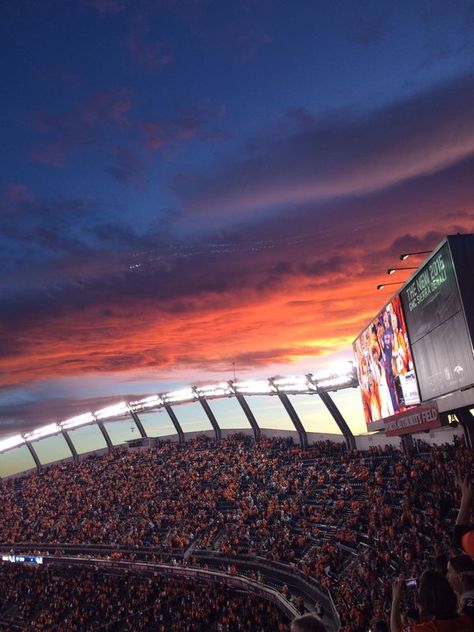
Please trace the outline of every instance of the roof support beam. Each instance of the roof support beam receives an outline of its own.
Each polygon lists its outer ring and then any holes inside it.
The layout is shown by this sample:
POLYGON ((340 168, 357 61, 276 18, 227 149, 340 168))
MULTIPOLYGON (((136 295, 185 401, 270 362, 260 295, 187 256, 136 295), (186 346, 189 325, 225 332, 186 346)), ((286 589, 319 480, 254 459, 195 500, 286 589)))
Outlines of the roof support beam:
POLYGON ((147 435, 142 423, 137 413, 131 411, 131 415, 137 427, 142 438, 147 438, 147 435))
POLYGON ((69 450, 70 450, 74 461, 77 460, 78 456, 77 452, 73 443, 67 431, 63 430, 62 429, 62 434, 68 446, 69 450))
POLYGON ((259 427, 255 417, 247 401, 243 395, 236 393, 235 396, 245 415, 253 431, 255 440, 258 441, 261 435, 260 427, 259 427))
POLYGON ((179 422, 172 408, 169 404, 165 404, 164 407, 170 418, 177 432, 179 440, 179 445, 183 445, 185 440, 183 431, 179 422))
MULTIPOLYGON (((300 446, 304 449, 308 448, 308 443, 307 434, 305 429, 296 411, 291 403, 287 394, 276 389, 278 397, 283 405, 295 428, 298 433, 299 437, 300 446)), ((273 384, 273 380, 271 378, 269 382, 273 384)))
POLYGON ((108 449, 109 453, 111 452, 113 448, 113 444, 107 431, 102 421, 97 421, 97 424, 106 442, 108 449))
POLYGON ((38 471, 39 471, 41 467, 41 463, 39 459, 37 454, 32 445, 29 441, 26 441, 26 445, 35 463, 37 470, 38 471))
POLYGON ((199 397, 199 401, 209 420, 214 430, 217 443, 221 440, 221 430, 214 414, 210 407, 209 403, 207 401, 204 397, 199 397))
POLYGON ((356 444, 354 436, 343 416, 330 396, 328 392, 318 390, 318 394, 319 396, 330 413, 344 436, 348 450, 356 449, 356 444))

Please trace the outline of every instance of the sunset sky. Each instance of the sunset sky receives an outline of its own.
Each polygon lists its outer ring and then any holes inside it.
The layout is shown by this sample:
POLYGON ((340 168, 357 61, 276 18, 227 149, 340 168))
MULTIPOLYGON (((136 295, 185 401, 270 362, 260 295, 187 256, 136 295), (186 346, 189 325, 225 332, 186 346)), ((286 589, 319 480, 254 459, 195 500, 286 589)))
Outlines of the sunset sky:
POLYGON ((0 172, 0 437, 96 408, 121 396, 134 397, 216 379, 238 378, 305 373, 352 357, 352 341, 391 296, 391 286, 379 293, 375 288, 403 251, 431 250, 447 233, 474 232, 474 5, 472 0, 410 0, 405 2, 296 0, 3 0, 0 24, 1 128, 2 168, 0 172))

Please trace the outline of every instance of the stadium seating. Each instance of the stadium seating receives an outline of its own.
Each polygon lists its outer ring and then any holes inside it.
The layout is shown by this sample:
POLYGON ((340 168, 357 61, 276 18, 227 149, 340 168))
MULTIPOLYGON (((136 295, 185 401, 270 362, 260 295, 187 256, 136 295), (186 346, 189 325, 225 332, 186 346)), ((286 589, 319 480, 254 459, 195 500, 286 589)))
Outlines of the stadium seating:
POLYGON ((187 562, 198 564, 203 552, 237 560, 243 556, 279 562, 330 589, 345 632, 367 631, 370 622, 385 617, 390 604, 391 582, 393 575, 418 576, 440 552, 447 552, 457 499, 454 478, 455 461, 468 458, 464 445, 432 447, 408 457, 392 448, 348 452, 340 445, 323 442, 305 451, 285 439, 262 438, 256 445, 250 438, 236 435, 217 444, 207 439, 196 439, 182 447, 164 443, 150 450, 138 451, 115 450, 112 454, 73 463, 57 464, 24 478, 2 481, 0 541, 6 543, 108 544, 118 547, 152 547, 191 558, 187 562))

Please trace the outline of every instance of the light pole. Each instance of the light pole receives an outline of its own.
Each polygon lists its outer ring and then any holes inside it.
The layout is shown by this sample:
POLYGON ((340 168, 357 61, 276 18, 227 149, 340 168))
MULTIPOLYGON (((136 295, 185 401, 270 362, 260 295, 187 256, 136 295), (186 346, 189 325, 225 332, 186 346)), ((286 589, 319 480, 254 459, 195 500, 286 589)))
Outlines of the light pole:
POLYGON ((400 255, 400 260, 402 261, 406 260, 409 256, 416 255, 429 254, 433 251, 429 250, 431 251, 422 251, 405 253, 400 255))
POLYGON ((377 285, 377 290, 381 290, 382 289, 386 286, 394 285, 398 285, 398 286, 402 284, 404 282, 392 282, 388 283, 384 283, 377 285))

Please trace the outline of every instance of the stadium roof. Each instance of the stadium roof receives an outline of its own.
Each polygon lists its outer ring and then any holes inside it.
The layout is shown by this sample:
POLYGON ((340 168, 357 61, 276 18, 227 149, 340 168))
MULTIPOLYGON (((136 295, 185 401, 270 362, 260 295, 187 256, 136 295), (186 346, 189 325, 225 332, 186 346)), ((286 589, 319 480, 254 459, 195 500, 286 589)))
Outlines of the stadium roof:
MULTIPOLYGON (((216 438, 220 440, 222 429, 251 429, 256 437, 265 426, 257 421, 258 413, 254 414, 254 402, 260 398, 275 397, 283 406, 276 402, 280 413, 286 414, 287 420, 281 429, 297 431, 301 445, 307 445, 307 430, 289 397, 297 395, 316 396, 313 401, 319 400, 320 408, 335 421, 334 432, 341 432, 350 443, 352 434, 339 410, 328 393, 358 386, 355 368, 349 361, 333 370, 313 374, 240 381, 232 380, 199 386, 191 386, 165 393, 157 393, 132 401, 121 400, 104 408, 83 413, 66 419, 54 421, 26 432, 21 432, 0 441, 0 476, 4 476, 55 461, 102 449, 108 449, 136 438, 166 437, 184 441, 185 435, 213 430, 216 438), (226 411, 221 409, 221 414, 215 414, 217 400, 233 400, 234 409, 233 418, 230 423, 225 419, 226 411), (191 425, 181 421, 181 411, 187 408, 186 404, 193 404, 193 417, 200 419, 191 425), (239 410, 241 418, 235 422, 235 413, 239 410), (247 397, 253 397, 251 406, 247 401, 247 397), (180 412, 175 412, 174 407, 180 407, 180 412)), ((317 405, 313 410, 317 417, 317 405)))

